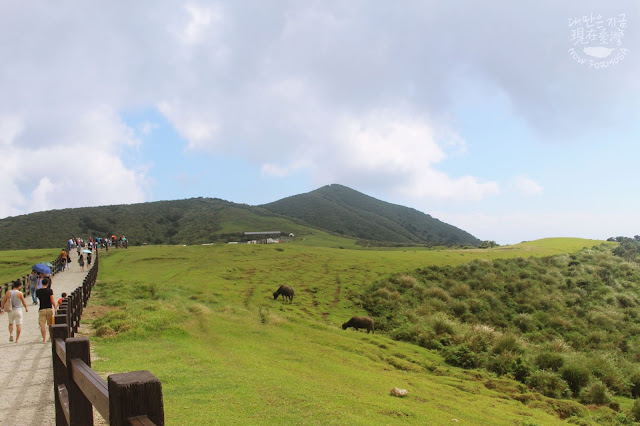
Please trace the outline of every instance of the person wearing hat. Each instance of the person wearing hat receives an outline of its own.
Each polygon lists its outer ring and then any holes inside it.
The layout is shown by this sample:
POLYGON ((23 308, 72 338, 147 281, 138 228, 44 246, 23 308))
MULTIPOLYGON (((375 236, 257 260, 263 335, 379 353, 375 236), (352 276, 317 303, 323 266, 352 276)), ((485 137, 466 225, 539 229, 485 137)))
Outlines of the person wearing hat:
POLYGON ((16 327, 16 335, 15 342, 18 343, 20 337, 22 320, 23 320, 22 306, 24 306, 25 312, 28 312, 28 308, 22 292, 18 289, 22 286, 20 280, 16 280, 12 285, 12 289, 7 291, 0 304, 0 314, 4 313, 4 304, 10 300, 11 306, 11 311, 8 312, 9 330, 10 335, 9 339, 10 343, 14 341, 13 330, 15 321, 16 327))

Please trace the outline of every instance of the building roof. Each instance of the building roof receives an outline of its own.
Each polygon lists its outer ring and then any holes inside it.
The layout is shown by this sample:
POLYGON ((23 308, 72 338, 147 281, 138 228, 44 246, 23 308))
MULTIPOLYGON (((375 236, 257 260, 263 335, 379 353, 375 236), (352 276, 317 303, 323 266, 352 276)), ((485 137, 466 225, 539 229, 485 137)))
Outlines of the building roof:
POLYGON ((281 231, 264 231, 260 232, 244 232, 244 235, 272 235, 276 234, 277 235, 281 234, 281 231))

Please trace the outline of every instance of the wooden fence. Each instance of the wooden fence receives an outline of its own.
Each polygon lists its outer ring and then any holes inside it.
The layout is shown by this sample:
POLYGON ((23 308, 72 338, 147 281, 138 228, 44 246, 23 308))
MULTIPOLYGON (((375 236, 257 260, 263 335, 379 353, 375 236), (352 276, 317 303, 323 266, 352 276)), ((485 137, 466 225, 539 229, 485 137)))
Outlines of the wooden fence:
MULTIPOLYGON (((29 284, 28 280, 28 276, 23 276, 17 279, 22 283, 21 292, 25 295, 30 295, 31 293, 29 284)), ((61 254, 52 262, 53 266, 52 268, 51 266, 52 272, 51 276, 57 274, 62 261, 61 254)), ((16 280, 9 283, 6 283, 2 286, 0 286, 0 289, 2 289, 1 294, 4 295, 7 290, 11 289, 12 285, 16 280)))
POLYGON ((85 337, 73 337, 78 330, 83 309, 87 304, 92 288, 95 284, 99 266, 99 256, 96 250, 95 262, 80 286, 73 291, 61 304, 55 315, 55 323, 52 327, 52 349, 56 421, 56 425, 93 425, 93 406, 110 425, 122 426, 127 425, 164 425, 164 415, 162 389, 159 379, 147 370, 109 375, 107 382, 91 369, 90 346, 89 339, 85 337))

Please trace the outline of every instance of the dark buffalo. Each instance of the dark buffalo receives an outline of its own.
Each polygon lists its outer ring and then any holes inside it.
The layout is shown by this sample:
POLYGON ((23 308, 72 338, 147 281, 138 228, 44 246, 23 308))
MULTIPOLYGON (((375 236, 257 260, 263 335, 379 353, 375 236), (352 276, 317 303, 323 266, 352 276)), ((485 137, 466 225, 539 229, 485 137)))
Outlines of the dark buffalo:
POLYGON ((273 294, 274 299, 277 299, 279 295, 282 295, 283 299, 284 300, 289 299, 290 303, 292 303, 293 298, 294 294, 294 290, 292 287, 285 285, 281 285, 273 294))
POLYGON ((349 327, 353 327, 357 332, 360 328, 367 329, 367 333, 372 332, 375 334, 374 327, 374 321, 372 318, 368 317, 354 316, 348 321, 342 325, 342 329, 345 330, 349 327))

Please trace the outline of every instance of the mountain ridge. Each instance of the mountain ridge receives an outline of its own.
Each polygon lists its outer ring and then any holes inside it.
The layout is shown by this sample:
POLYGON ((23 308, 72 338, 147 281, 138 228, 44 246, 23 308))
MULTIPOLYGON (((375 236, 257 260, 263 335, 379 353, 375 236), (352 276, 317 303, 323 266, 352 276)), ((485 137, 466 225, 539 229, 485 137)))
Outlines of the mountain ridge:
POLYGON ((260 231, 276 229, 287 233, 292 232, 299 235, 311 234, 316 229, 347 238, 396 244, 449 245, 478 245, 480 241, 468 233, 412 208, 385 202, 336 183, 309 192, 288 197, 266 204, 253 206, 214 198, 201 197, 179 200, 168 200, 142 203, 59 209, 33 213, 0 219, 0 249, 48 248, 57 246, 71 237, 127 235, 131 244, 196 244, 216 242, 242 241, 244 231, 260 231), (308 215, 309 211, 321 212, 320 216, 308 215))
POLYGON ((480 244, 480 240, 465 231, 436 219, 429 215, 412 208, 382 201, 339 184, 331 184, 307 193, 292 196, 260 206, 266 209, 290 217, 295 217, 319 228, 331 230, 340 234, 370 240, 415 244, 476 245, 480 244), (326 209, 328 202, 339 207, 331 210, 326 209), (350 216, 356 216, 360 221, 352 220, 348 220, 350 216), (362 220, 370 226, 363 230, 362 220))

